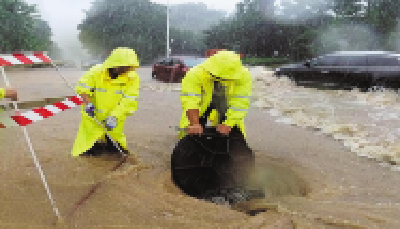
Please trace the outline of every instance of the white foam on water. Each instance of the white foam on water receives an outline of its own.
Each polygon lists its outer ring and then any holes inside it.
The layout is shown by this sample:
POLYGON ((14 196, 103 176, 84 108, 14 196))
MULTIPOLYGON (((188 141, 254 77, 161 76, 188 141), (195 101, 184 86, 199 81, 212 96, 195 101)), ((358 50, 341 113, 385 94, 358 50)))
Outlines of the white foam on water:
POLYGON ((360 156, 366 157, 392 165, 396 164, 400 164, 400 143, 395 143, 400 136, 400 100, 398 94, 392 90, 378 89, 367 92, 361 92, 357 89, 349 91, 339 90, 321 90, 296 86, 294 82, 285 77, 276 78, 271 71, 264 71, 254 77, 254 93, 257 99, 252 106, 264 109, 268 109, 270 115, 277 118, 276 122, 304 127, 312 127, 323 133, 343 142, 343 145, 353 152, 360 156))

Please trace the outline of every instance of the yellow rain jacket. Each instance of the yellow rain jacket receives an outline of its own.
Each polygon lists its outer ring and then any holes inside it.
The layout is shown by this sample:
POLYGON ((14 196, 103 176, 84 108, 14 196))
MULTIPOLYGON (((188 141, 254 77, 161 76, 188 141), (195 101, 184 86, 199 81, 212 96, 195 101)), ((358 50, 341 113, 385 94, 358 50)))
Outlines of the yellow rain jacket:
MULTIPOLYGON (((6 98, 5 97, 6 92, 5 89, 1 88, 0 88, 0 99, 6 98)), ((1 107, 0 110, 0 112, 3 112, 4 111, 1 107)))
MULTIPOLYGON (((243 66, 241 61, 240 56, 230 51, 221 51, 209 58, 201 64, 191 69, 186 75, 182 82, 182 91, 181 98, 183 110, 182 118, 180 124, 181 129, 189 127, 190 122, 187 116, 187 111, 191 109, 198 109, 201 117, 210 105, 212 98, 214 87, 214 78, 211 74, 222 79, 221 82, 226 88, 226 94, 228 105, 228 109, 226 115, 226 119, 222 124, 232 127, 237 126, 246 137, 246 132, 244 120, 250 107, 252 92, 252 76, 248 69, 243 66)), ((214 109, 209 118, 215 127, 218 123, 218 113, 214 109)), ((186 131, 181 131, 180 138, 182 138, 187 134, 186 131)))
POLYGON ((1 88, 0 89, 0 99, 1 99, 5 97, 5 93, 6 93, 5 89, 1 88))
MULTIPOLYGON (((107 69, 122 66, 132 66, 136 68, 140 65, 136 53, 132 49, 126 48, 117 48, 111 54, 104 63, 93 67, 82 77, 79 80, 75 89, 78 94, 85 94, 89 95, 90 101, 95 105, 96 109, 95 115, 100 122, 109 116, 114 116, 118 118, 118 124, 116 128, 108 132, 111 138, 119 143, 123 147, 127 150, 127 144, 126 137, 124 133, 124 127, 127 116, 132 115, 137 109, 137 99, 139 92, 139 78, 135 71, 131 71, 119 76, 117 79, 111 79, 107 69)), ((104 139, 105 135, 104 131, 95 120, 86 113, 84 105, 81 108, 81 121, 76 139, 72 151, 72 156, 78 156, 93 147, 95 142, 100 139, 104 139)))

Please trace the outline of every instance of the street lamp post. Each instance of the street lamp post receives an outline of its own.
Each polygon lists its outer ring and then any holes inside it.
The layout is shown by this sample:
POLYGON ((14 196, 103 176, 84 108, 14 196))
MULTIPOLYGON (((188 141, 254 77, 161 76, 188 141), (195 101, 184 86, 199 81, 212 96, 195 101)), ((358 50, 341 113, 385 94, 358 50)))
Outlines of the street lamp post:
POLYGON ((166 57, 169 58, 170 54, 170 9, 169 0, 167 0, 167 42, 166 57))

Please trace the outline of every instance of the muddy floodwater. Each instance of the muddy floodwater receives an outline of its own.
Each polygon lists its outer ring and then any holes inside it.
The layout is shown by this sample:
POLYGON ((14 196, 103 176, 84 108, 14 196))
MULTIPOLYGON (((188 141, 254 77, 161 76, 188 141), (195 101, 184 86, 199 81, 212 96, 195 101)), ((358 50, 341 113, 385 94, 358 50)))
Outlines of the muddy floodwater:
MULTIPOLYGON (((130 150, 134 152, 121 167, 113 172, 109 172, 121 159, 117 157, 105 156, 98 158, 71 158, 70 152, 78 127, 80 116, 78 109, 69 110, 27 127, 33 145, 62 218, 58 220, 52 209, 20 128, 0 129, 0 228, 244 228, 400 228, 399 214, 400 210, 400 145, 397 140, 400 133, 400 104, 397 92, 382 90, 363 93, 358 91, 324 90, 297 86, 285 78, 275 78, 271 72, 263 69, 252 69, 254 77, 254 94, 253 105, 246 120, 248 128, 247 142, 256 154, 257 171, 253 178, 262 183, 265 190, 265 198, 236 204, 232 207, 223 202, 211 203, 186 196, 171 182, 170 167, 171 153, 178 139, 175 128, 179 123, 181 112, 179 84, 169 85, 151 81, 151 68, 142 68, 138 70, 142 80, 138 112, 127 120, 126 131, 130 150), (98 182, 102 183, 89 198, 77 207, 78 203, 98 182)), ((28 110, 30 101, 36 101, 32 106, 73 94, 54 71, 44 70, 9 71, 8 75, 12 85, 20 90, 21 105, 28 110)), ((69 81, 74 84, 83 72, 74 70, 62 70, 69 81)), ((10 115, 13 111, 7 110, 0 115, 10 115)))

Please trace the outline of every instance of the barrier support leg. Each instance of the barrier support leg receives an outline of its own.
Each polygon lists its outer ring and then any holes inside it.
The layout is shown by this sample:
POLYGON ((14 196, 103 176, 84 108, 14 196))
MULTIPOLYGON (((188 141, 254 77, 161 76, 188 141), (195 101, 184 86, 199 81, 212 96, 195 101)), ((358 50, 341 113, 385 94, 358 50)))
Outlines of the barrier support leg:
MULTIPOLYGON (((33 146, 26 127, 21 127, 27 143, 36 167, 39 172, 43 185, 46 191, 47 195, 52 207, 54 212, 60 221, 61 217, 61 216, 59 211, 56 205, 56 203, 52 196, 50 189, 47 182, 43 171, 39 161, 33 148, 33 146)), ((10 87, 10 82, 9 82, 5 73, 4 67, 1 66, 1 73, 7 87, 10 87)), ((19 111, 17 104, 14 100, 13 102, 14 110, 19 111)))

